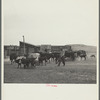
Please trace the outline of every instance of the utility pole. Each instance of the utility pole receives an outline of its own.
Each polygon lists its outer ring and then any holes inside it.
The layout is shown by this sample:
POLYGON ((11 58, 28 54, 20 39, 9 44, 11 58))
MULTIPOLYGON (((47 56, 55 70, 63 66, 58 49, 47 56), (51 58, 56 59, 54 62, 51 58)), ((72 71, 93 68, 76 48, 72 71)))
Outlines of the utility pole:
POLYGON ((9 51, 9 57, 11 53, 11 46, 10 44, 9 51))
POLYGON ((23 35, 23 39, 24 47, 24 56, 26 54, 25 51, 25 39, 23 35))

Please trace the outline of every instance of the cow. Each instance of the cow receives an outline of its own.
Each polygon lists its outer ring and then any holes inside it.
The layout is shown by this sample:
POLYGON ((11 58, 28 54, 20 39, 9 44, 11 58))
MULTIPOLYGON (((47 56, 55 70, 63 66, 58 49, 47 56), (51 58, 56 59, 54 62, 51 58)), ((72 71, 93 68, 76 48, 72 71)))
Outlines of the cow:
POLYGON ((24 68, 29 68, 30 60, 29 58, 24 59, 23 57, 21 60, 21 61, 24 66, 24 68))
POLYGON ((24 68, 29 68, 31 64, 31 68, 35 68, 36 67, 35 58, 26 58, 26 59, 25 58, 19 59, 17 60, 18 66, 17 68, 19 68, 20 65, 20 68, 21 68, 21 64, 23 64, 24 68), (20 61, 20 60, 22 60, 20 61), (20 63, 21 62, 21 63, 20 63))
POLYGON ((91 55, 90 57, 93 58, 91 57, 95 58, 95 55, 91 55))
POLYGON ((22 59, 16 59, 15 61, 18 65, 17 69, 18 68, 21 68, 22 63, 22 59))
POLYGON ((58 52, 55 52, 53 53, 52 54, 53 61, 54 59, 56 64, 58 63, 59 56, 60 58, 60 53, 58 52))
POLYGON ((31 66, 32 64, 32 59, 35 66, 38 65, 39 65, 39 63, 40 53, 30 53, 28 56, 29 59, 30 57, 31 61, 31 66), (34 59, 34 60, 33 61, 33 59, 34 59))
POLYGON ((30 53, 28 56, 29 59, 30 57, 31 64, 31 66, 33 61, 34 64, 32 65, 36 65, 36 63, 40 65, 44 65, 43 64, 44 61, 46 66, 47 61, 50 60, 51 56, 51 54, 47 53, 37 52, 39 53, 30 53), (34 61, 31 60, 34 59, 34 61))
POLYGON ((49 60, 50 58, 53 62, 54 60, 54 54, 51 52, 47 53, 48 55, 47 54, 49 60))
POLYGON ((40 66, 42 64, 43 66, 43 62, 44 60, 46 66, 47 61, 47 54, 45 53, 40 52, 39 63, 40 66))
POLYGON ((17 61, 15 62, 19 65, 18 66, 17 68, 21 68, 21 64, 22 66, 23 64, 24 68, 29 68, 29 66, 30 64, 32 69, 34 67, 35 68, 36 67, 36 63, 35 59, 37 58, 30 58, 27 56, 28 57, 22 56, 18 56, 15 61, 17 61))
POLYGON ((71 59, 73 62, 75 59, 75 52, 73 51, 65 51, 65 58, 67 58, 67 57, 71 59))
POLYGON ((10 59, 12 65, 15 61, 17 57, 16 53, 12 53, 11 55, 10 53, 10 59))
POLYGON ((33 67, 36 68, 36 62, 37 64, 36 59, 37 58, 29 58, 29 62, 30 62, 32 69, 33 67))
POLYGON ((77 57, 81 57, 81 61, 82 59, 83 57, 86 61, 86 55, 87 57, 86 51, 82 50, 78 50, 77 53, 77 57))
POLYGON ((18 65, 17 69, 18 68, 21 68, 22 63, 22 59, 26 59, 26 57, 24 56, 18 56, 15 61, 18 65))
POLYGON ((47 60, 50 64, 51 58, 54 62, 54 57, 53 53, 44 53, 44 57, 45 55, 47 60))

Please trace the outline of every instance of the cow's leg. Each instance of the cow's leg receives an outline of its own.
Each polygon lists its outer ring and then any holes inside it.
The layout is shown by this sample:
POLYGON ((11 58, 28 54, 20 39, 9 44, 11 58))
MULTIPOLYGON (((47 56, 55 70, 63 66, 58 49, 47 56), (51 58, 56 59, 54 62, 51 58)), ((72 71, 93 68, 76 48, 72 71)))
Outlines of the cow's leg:
POLYGON ((41 60, 40 63, 41 66, 43 66, 43 60, 41 60))
POLYGON ((37 60, 36 65, 39 66, 39 61, 38 62, 37 60))
POLYGON ((48 58, 47 63, 50 63, 50 59, 49 60, 48 58))
POLYGON ((23 65, 24 70, 25 68, 23 63, 23 65))
POLYGON ((53 56, 53 61, 54 63, 55 59, 53 56))
POLYGON ((50 62, 50 57, 49 59, 49 64, 50 62))
POLYGON ((41 61, 41 65, 43 66, 43 61, 41 61))
POLYGON ((45 59, 45 65, 46 67, 46 62, 47 62, 45 59))
POLYGON ((32 63, 32 68, 35 68, 36 66, 35 62, 32 63))
POLYGON ((14 63, 16 63, 16 59, 14 59, 14 63))
POLYGON ((12 64, 12 59, 11 61, 11 66, 12 64))
POLYGON ((39 63, 39 67, 41 63, 39 59, 38 65, 39 63))
POLYGON ((57 60, 55 58, 55 64, 57 64, 57 60))
POLYGON ((24 63, 24 68, 25 70, 26 66, 24 63))
POLYGON ((14 63, 14 59, 13 58, 12 63, 14 63))
POLYGON ((36 66, 37 62, 34 62, 34 68, 36 68, 36 66))
POLYGON ((52 61, 54 62, 54 57, 52 57, 52 61))
POLYGON ((81 59, 82 61, 82 56, 81 59))
POLYGON ((39 63, 39 65, 43 66, 43 60, 40 60, 39 63))
POLYGON ((73 62, 75 59, 75 57, 73 57, 73 62))
POLYGON ((31 64, 31 68, 33 68, 34 64, 33 66, 33 62, 29 63, 31 64))
POLYGON ((19 63, 19 68, 21 68, 20 64, 19 63))
POLYGON ((21 65, 20 63, 20 67, 21 69, 21 65))
POLYGON ((71 55, 70 57, 73 62, 73 57, 71 55))
POLYGON ((53 58, 51 56, 51 61, 53 61, 53 58))
POLYGON ((84 57, 85 59, 86 61, 86 56, 84 57))
POLYGON ((39 67, 42 63, 42 59, 39 58, 39 67))
POLYGON ((19 68, 21 68, 21 65, 19 63, 19 68))
POLYGON ((57 59, 56 57, 55 62, 57 65, 57 59))
POLYGON ((36 64, 34 62, 34 68, 36 68, 36 64))
POLYGON ((16 68, 19 68, 19 64, 18 62, 18 67, 16 68))
POLYGON ((18 63, 18 67, 16 68, 21 68, 21 64, 19 63, 18 63))
POLYGON ((26 68, 28 68, 28 65, 26 63, 26 68))
POLYGON ((28 69, 29 67, 29 63, 25 66, 27 66, 28 69))

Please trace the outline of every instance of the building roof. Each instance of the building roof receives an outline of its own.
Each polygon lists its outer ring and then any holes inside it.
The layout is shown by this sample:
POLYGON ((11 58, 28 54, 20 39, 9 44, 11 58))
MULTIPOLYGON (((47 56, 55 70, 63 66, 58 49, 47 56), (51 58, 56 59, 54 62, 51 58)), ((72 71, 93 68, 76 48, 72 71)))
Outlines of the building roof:
POLYGON ((4 49, 19 49, 19 46, 15 45, 4 45, 4 49))
POLYGON ((18 47, 20 46, 14 45, 4 45, 4 47, 18 47))
MULTIPOLYGON (((36 47, 40 47, 29 43, 28 43, 25 42, 25 46, 36 47)), ((20 41, 18 42, 20 42, 20 46, 24 46, 24 42, 20 41)))

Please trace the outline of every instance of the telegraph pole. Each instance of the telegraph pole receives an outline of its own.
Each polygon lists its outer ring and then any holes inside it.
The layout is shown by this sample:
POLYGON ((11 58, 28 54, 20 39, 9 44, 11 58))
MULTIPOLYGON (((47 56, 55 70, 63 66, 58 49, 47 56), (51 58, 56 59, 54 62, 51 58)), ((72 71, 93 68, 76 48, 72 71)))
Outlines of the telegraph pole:
POLYGON ((10 44, 9 51, 9 57, 11 53, 11 46, 10 44))
POLYGON ((23 39, 24 47, 24 56, 26 54, 25 51, 25 39, 23 35, 23 39))

